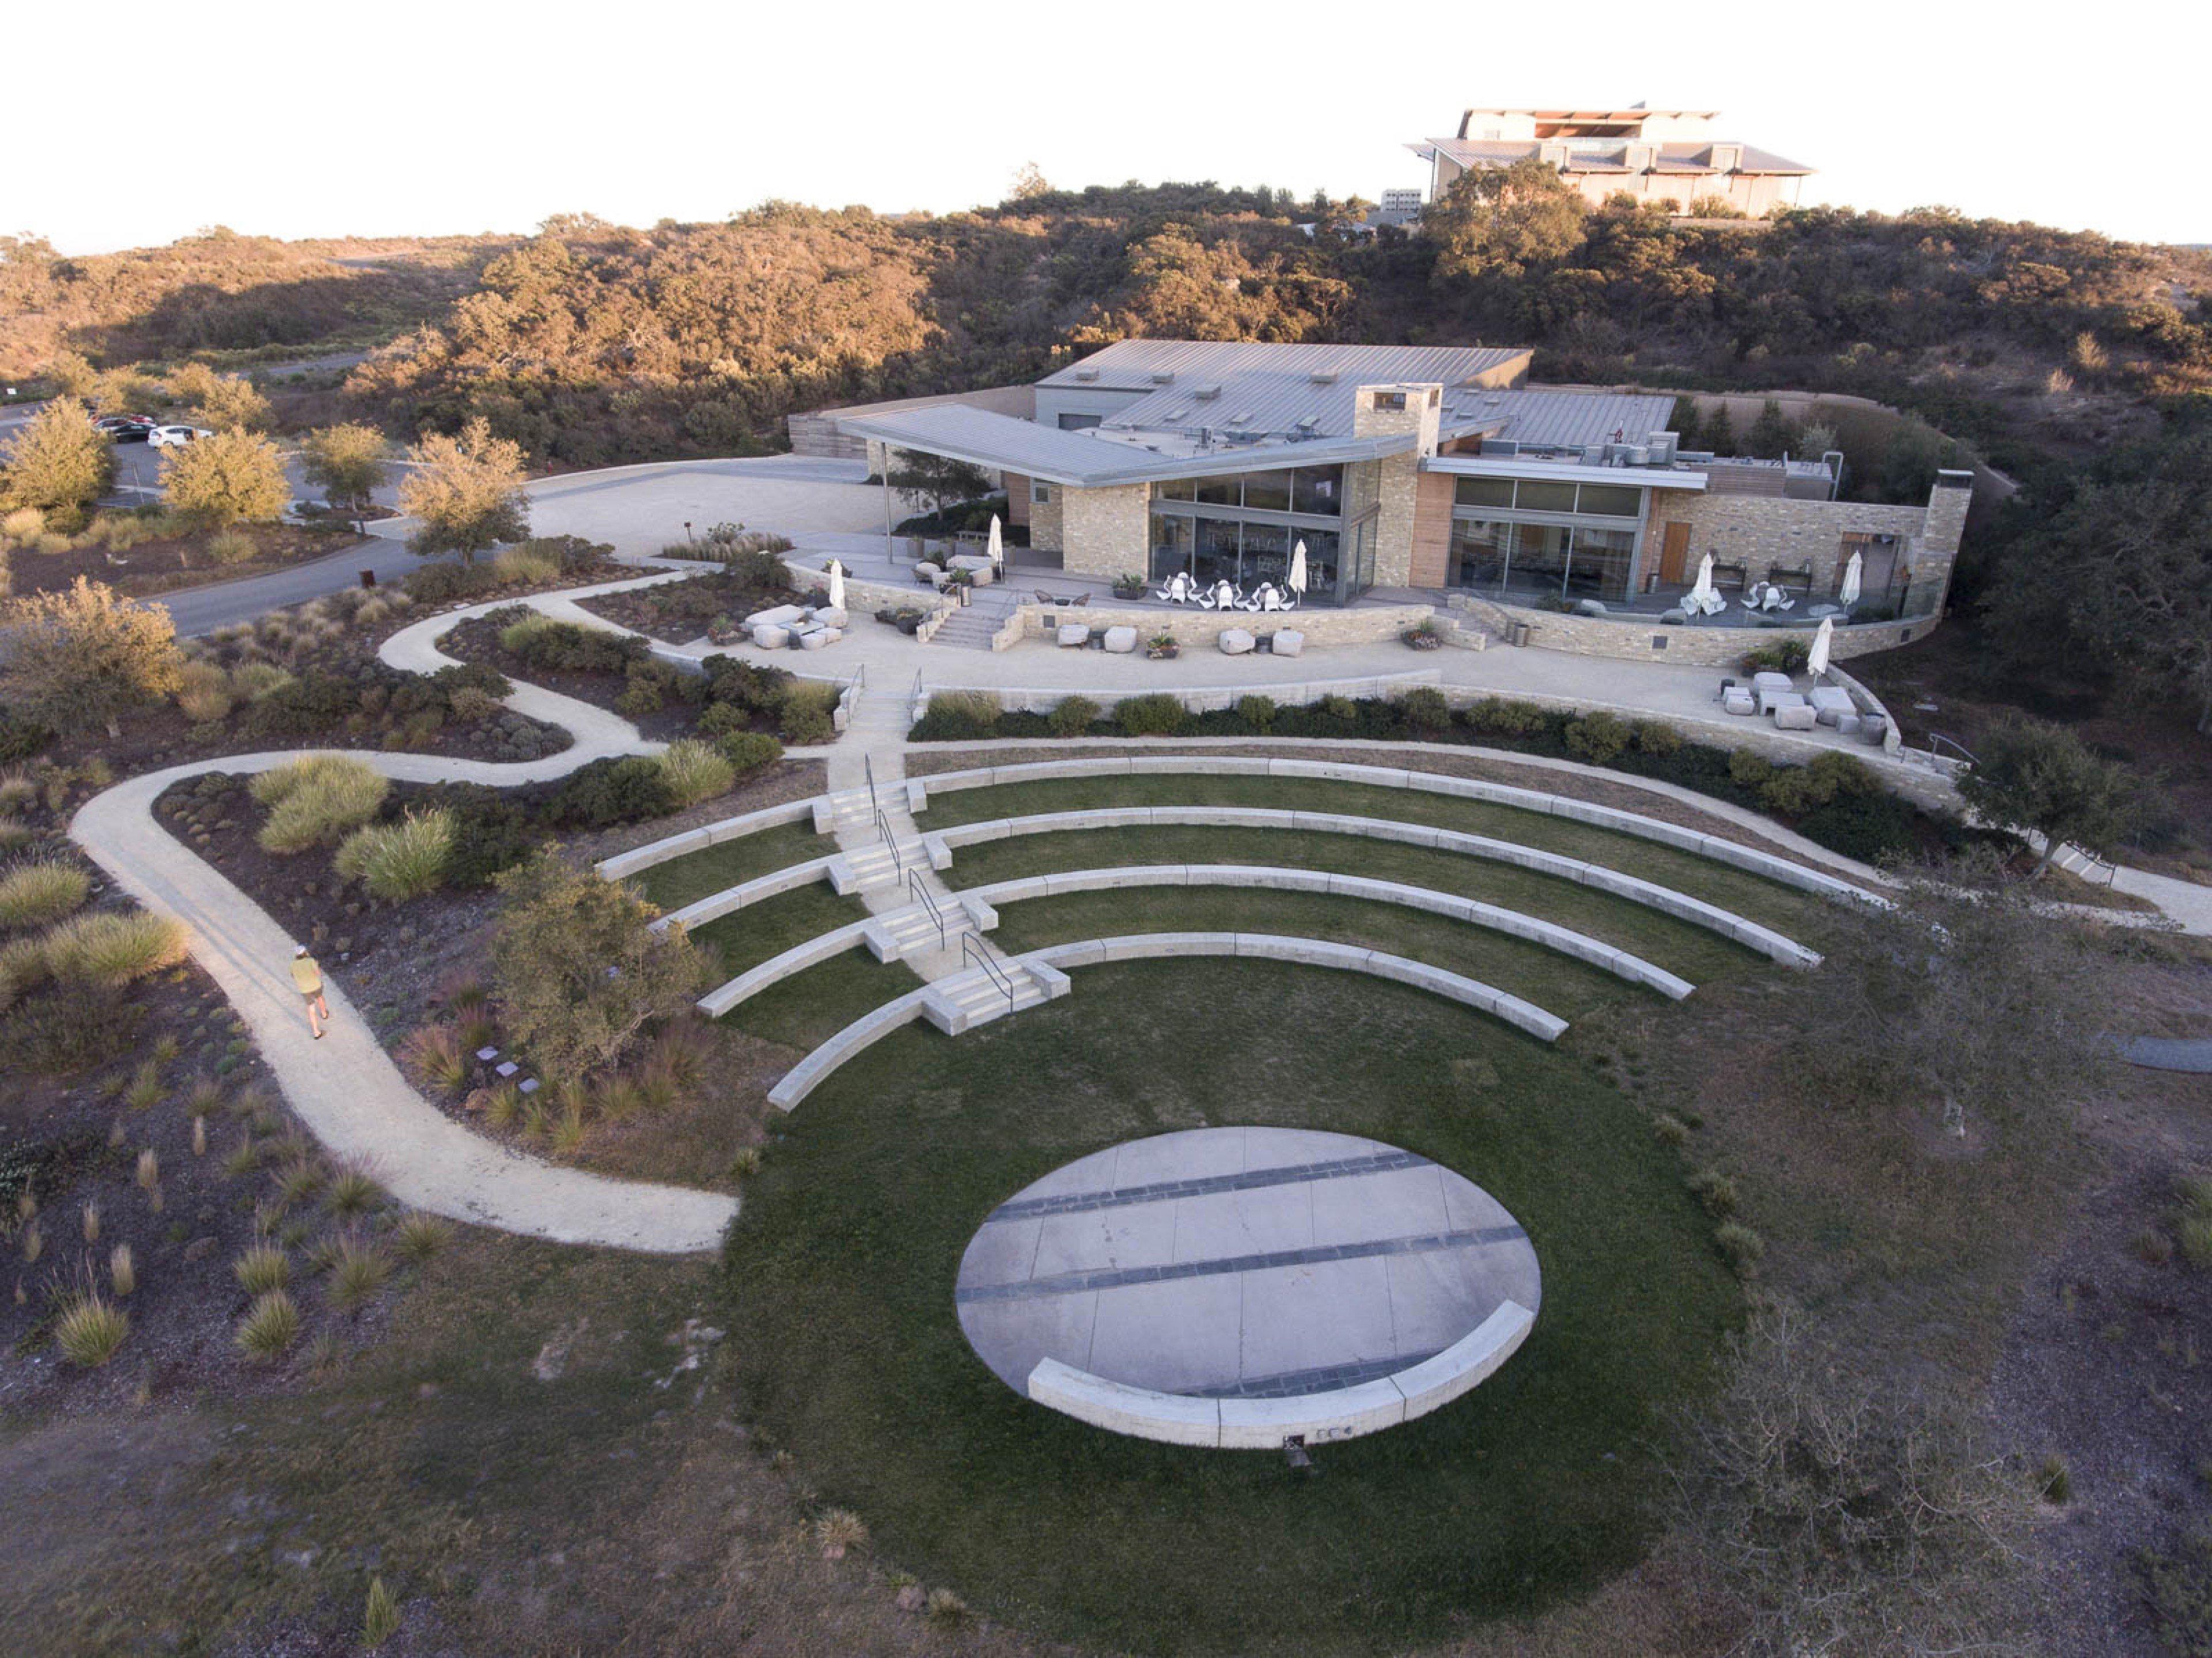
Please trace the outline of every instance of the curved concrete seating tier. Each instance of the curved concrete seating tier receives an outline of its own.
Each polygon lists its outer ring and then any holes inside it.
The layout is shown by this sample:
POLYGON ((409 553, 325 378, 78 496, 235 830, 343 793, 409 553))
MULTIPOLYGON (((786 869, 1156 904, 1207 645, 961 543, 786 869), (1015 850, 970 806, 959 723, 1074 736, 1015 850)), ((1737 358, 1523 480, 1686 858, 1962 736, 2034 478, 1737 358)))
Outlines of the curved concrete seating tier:
MULTIPOLYGON (((1073 969, 1124 960, 1208 956, 1279 960, 1366 974, 1422 988, 1491 1014, 1541 1041, 1553 1042, 1567 1029, 1567 1023, 1537 1005, 1475 980, 1383 952, 1327 941, 1275 935, 1220 932, 1164 932, 1085 940, 1053 946, 1007 959, 1007 969, 1048 980, 1073 969)), ((786 1111, 793 1109, 837 1067, 893 1030, 923 1016, 933 999, 941 1002, 954 980, 931 985, 896 999, 841 1029, 792 1069, 769 1094, 769 1102, 786 1111)))
MULTIPOLYGON (((1696 987, 1639 957, 1536 917, 1449 894, 1396 883, 1287 867, 1226 865, 1121 865, 1024 878, 959 891, 959 903, 978 932, 994 932, 999 923, 995 905, 1081 891, 1170 885, 1227 886, 1324 893, 1400 905, 1440 914, 1537 943, 1680 1000, 1696 987)), ((895 958, 896 948, 871 939, 872 932, 890 938, 901 917, 920 914, 915 908, 838 928, 787 950, 708 992, 696 1005, 711 1017, 720 1017, 770 986, 852 948, 868 944, 884 961, 895 958)))
POLYGON ((656 932, 678 922, 690 929, 744 907, 817 881, 828 880, 841 894, 853 890, 850 880, 839 878, 846 860, 834 853, 823 858, 794 864, 707 896, 681 908, 659 916, 647 925, 656 932))
POLYGON ((949 867, 953 847, 1017 836, 1122 828, 1161 827, 1249 828, 1355 835, 1415 845, 1513 865, 1603 890, 1721 934, 1784 964, 1811 967, 1821 961, 1819 953, 1733 912, 1663 886, 1586 861, 1493 838, 1382 819, 1276 809, 1206 806, 1105 808, 981 821, 936 831, 923 837, 934 868, 949 867))
POLYGON ((1200 756, 1133 756, 1030 762, 940 774, 907 780, 908 808, 916 814, 926 811, 928 794, 1032 781, 1104 775, 1241 775, 1336 780, 1457 797, 1554 816, 1659 842, 1825 897, 1856 900, 1887 908, 1891 901, 1848 881, 1763 851, 1646 816, 1540 791, 1406 768, 1267 757, 1200 756))
POLYGON ((1532 1311, 1508 1299, 1463 1339, 1419 1364, 1370 1382, 1288 1398, 1212 1398, 1161 1392, 1107 1381, 1048 1357, 1038 1363, 1027 1380, 1030 1399, 1086 1423, 1126 1435, 1171 1443, 1223 1448, 1278 1449, 1294 1436, 1309 1445, 1358 1437, 1422 1416, 1460 1397, 1494 1374, 1525 1340, 1534 1321, 1532 1311))
POLYGON ((1394 882, 1291 867, 1200 864, 1115 866, 1017 878, 961 891, 962 899, 994 906, 1073 892, 1173 885, 1232 887, 1322 893, 1401 906, 1439 914, 1525 939, 1598 967, 1678 1000, 1689 996, 1695 986, 1639 957, 1542 919, 1462 896, 1394 882))
POLYGON ((659 840, 601 860, 593 867, 603 878, 611 880, 623 878, 643 870, 763 829, 811 818, 817 800, 805 799, 734 817, 659 840))

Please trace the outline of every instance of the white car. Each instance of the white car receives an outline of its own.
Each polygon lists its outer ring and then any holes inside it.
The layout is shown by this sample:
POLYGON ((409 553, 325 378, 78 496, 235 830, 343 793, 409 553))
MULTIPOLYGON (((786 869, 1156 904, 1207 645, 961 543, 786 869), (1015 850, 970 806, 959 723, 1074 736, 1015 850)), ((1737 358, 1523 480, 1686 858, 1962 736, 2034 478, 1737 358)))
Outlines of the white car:
POLYGON ((182 424, 167 424, 155 427, 148 434, 146 441, 152 446, 174 446, 185 445, 198 439, 214 435, 210 430, 182 424))

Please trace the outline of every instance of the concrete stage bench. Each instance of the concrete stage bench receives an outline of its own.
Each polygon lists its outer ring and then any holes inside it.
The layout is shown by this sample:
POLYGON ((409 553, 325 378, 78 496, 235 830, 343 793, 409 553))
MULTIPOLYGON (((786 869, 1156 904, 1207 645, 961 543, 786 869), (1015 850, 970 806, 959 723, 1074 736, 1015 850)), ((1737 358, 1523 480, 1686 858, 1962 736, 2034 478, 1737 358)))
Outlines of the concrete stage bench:
POLYGON ((696 1004, 705 1014, 718 1017, 773 984, 865 943, 867 931, 877 924, 872 918, 830 931, 783 952, 705 993, 696 1004))
POLYGON ((833 855, 795 864, 711 895, 655 919, 647 925, 656 932, 679 921, 689 929, 769 897, 819 881, 828 880, 841 895, 854 890, 857 886, 842 855, 833 855))
POLYGON ((1419 1364, 1372 1382, 1289 1398, 1212 1398, 1164 1392, 1111 1382, 1048 1357, 1032 1369, 1026 1385, 1030 1399, 1079 1420, 1118 1433, 1173 1444, 1231 1449, 1279 1449, 1293 1436, 1310 1445, 1346 1440, 1388 1428, 1428 1413, 1463 1395, 1496 1372, 1525 1340, 1534 1321, 1532 1311, 1508 1299, 1462 1340, 1419 1364))
POLYGON ((769 1102, 787 1113, 793 1108, 838 1066, 884 1036, 921 1017, 926 990, 917 990, 891 1001, 841 1029, 811 1052, 781 1079, 769 1095, 769 1102))
POLYGON ((1027 835, 1134 827, 1235 827, 1349 835, 1408 844, 1500 862, 1595 888, 1725 936, 1784 964, 1812 967, 1821 960, 1818 952, 1733 912, 1652 882, 1560 854, 1511 842, 1423 825, 1335 814, 1240 807, 1137 807, 1086 810, 990 820, 950 827, 923 836, 933 868, 949 867, 953 847, 1027 835))
POLYGON ((1815 895, 1888 908, 1890 901, 1854 883, 1749 846, 1643 815, 1560 795, 1477 779, 1462 778, 1407 768, 1284 758, 1201 756, 1135 756, 1027 762, 907 779, 908 809, 917 815, 926 811, 929 794, 1040 780, 1097 776, 1184 774, 1291 778, 1337 781, 1445 795, 1556 817, 1664 844, 1815 895))
POLYGON ((961 901, 989 907, 1073 892, 1175 885, 1277 890, 1325 894, 1407 907, 1505 933, 1577 959, 1678 1000, 1692 993, 1692 984, 1630 952, 1540 918, 1455 895, 1389 881, 1291 867, 1199 864, 1107 867, 1022 878, 961 890, 961 901))

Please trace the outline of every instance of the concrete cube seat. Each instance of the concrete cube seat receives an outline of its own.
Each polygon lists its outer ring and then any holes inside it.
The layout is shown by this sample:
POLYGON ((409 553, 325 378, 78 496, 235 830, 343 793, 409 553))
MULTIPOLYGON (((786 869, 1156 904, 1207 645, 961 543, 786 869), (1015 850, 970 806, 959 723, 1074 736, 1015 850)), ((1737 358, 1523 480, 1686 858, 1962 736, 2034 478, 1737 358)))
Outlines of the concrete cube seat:
POLYGON ((810 619, 814 623, 824 627, 841 629, 848 626, 849 619, 848 611, 842 608, 823 606, 810 611, 810 619))
POLYGON ((1753 689, 1770 689, 1778 691, 1790 691, 1794 688, 1790 676, 1776 671, 1768 670, 1755 672, 1751 681, 1753 689))
POLYGON ((1768 687, 1754 687, 1754 697, 1762 714, 1771 713, 1780 708, 1796 707, 1810 708, 1802 694, 1785 689, 1777 690, 1768 687))
POLYGON ((1593 598, 1585 598, 1577 602, 1575 608, 1576 614, 1587 616, 1601 616, 1609 613, 1607 606, 1601 601, 1593 598))
POLYGON ((1820 685, 1813 688, 1808 695, 1808 701, 1817 710, 1854 711, 1855 706, 1848 691, 1839 686, 1820 685))
POLYGON ((764 649, 777 649, 785 647, 791 642, 792 630, 786 626, 776 624, 758 624, 752 628, 751 634, 754 643, 764 649))
POLYGON ((1723 695, 1723 704, 1725 713, 1734 715, 1749 716, 1756 713, 1756 705, 1751 692, 1741 687, 1732 687, 1723 695))
POLYGON ((757 629, 763 626, 789 626, 803 620, 806 614, 804 608, 797 604, 787 604, 750 614, 744 619, 746 628, 757 629))
POLYGON ((1133 653, 1137 648, 1137 629, 1133 626, 1118 626, 1107 629, 1104 636, 1104 649, 1110 653, 1133 653))
POLYGON ((1687 624, 1688 616, 1685 610, 1679 609, 1670 609, 1662 612, 1660 618, 1662 625, 1673 626, 1683 626, 1687 624))
POLYGON ((1256 641, 1254 635, 1246 629, 1234 628, 1223 630, 1218 638, 1218 647, 1223 653, 1232 655, 1248 653, 1254 650, 1256 641))
POLYGON ((798 648, 809 651, 824 648, 831 641, 830 630, 821 628, 811 628, 798 633, 794 641, 798 648))
POLYGON ((1801 703, 1776 707, 1773 711, 1775 724, 1778 729, 1798 731, 1814 729, 1816 723, 1816 712, 1808 705, 1801 703))
POLYGON ((1875 713, 1861 716, 1860 734, 1871 743, 1881 744, 1887 737, 1889 723, 1886 716, 1875 713))
POLYGON ((1090 638, 1090 629, 1085 625, 1075 623, 1063 623, 1056 630, 1056 638, 1059 647, 1079 648, 1087 645, 1090 638))
POLYGON ((1833 723, 1839 735, 1856 735, 1860 732, 1863 722, 1861 716, 1855 713, 1838 715, 1833 723))
POLYGON ((1274 655, 1295 657, 1302 653, 1305 638, 1303 632, 1296 629, 1282 629, 1275 631, 1271 636, 1271 650, 1274 655))

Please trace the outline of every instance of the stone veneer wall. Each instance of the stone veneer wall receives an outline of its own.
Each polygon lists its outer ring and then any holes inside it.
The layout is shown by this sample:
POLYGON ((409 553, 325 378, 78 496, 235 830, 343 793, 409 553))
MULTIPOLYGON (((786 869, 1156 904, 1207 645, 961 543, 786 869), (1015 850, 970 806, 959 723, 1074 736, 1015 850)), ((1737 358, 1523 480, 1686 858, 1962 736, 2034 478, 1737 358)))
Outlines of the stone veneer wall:
POLYGON ((1926 507, 1818 501, 1654 489, 1648 511, 1643 568, 1647 575, 1656 573, 1668 523, 1686 521, 1691 527, 1686 578, 1709 550, 1722 562, 1744 562, 1751 580, 1764 580, 1769 566, 1811 567, 1813 596, 1823 599, 1834 591, 1839 567, 1847 561, 1842 537, 1850 532, 1899 537, 1912 579, 1911 601, 1922 610, 1941 610, 1972 500, 1971 473, 1942 473, 1926 507))
POLYGON ((1042 551, 1064 551, 1064 519, 1063 515, 1064 486, 1048 485, 1049 501, 1028 502, 1026 507, 1030 548, 1042 551))
MULTIPOLYGON (((1251 613, 1175 609, 1047 605, 1024 599, 1001 635, 1006 647, 1022 638, 1048 637, 1061 623, 1079 623, 1095 630, 1118 626, 1134 627, 1140 645, 1164 631, 1183 645, 1215 647, 1223 630, 1239 628, 1260 636, 1288 629, 1303 634, 1309 647, 1343 646, 1393 640, 1430 619, 1433 608, 1425 604, 1303 609, 1288 612, 1251 613)), ((1417 659, 1408 651, 1409 664, 1417 659)))
MULTIPOLYGON (((1065 571, 1109 578, 1125 574, 1147 574, 1150 568, 1149 485, 1136 483, 1095 488, 1060 487, 1053 491, 1060 521, 1059 544, 1065 571)), ((1036 519, 1032 519, 1031 546, 1038 547, 1036 519)))
MULTIPOLYGON (((1453 593, 1446 601, 1448 610, 1469 613, 1507 640, 1515 623, 1529 625, 1529 646, 1567 653, 1686 665, 1734 668, 1748 651, 1794 637, 1809 644, 1818 623, 1774 629, 1662 624, 1656 616, 1593 617, 1510 606, 1467 594, 1453 593)), ((1940 624, 1938 616, 1920 616, 1899 621, 1837 628, 1832 635, 1831 656, 1835 661, 1884 650, 1926 637, 1940 624)))

